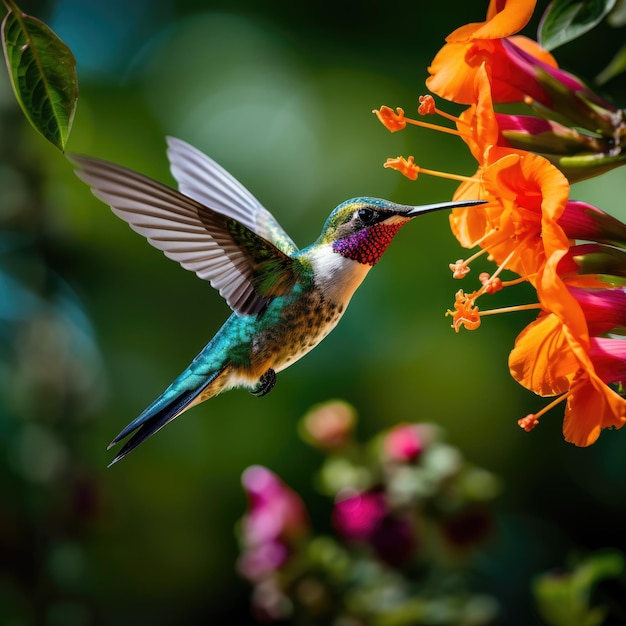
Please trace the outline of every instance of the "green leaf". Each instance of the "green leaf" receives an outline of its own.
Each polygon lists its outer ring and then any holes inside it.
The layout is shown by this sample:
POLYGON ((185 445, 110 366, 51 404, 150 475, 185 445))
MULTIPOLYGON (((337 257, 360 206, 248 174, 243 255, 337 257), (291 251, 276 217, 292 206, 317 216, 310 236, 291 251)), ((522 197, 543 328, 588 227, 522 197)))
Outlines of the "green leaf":
POLYGON ((622 0, 617 0, 616 4, 614 8, 608 16, 607 21, 609 25, 615 28, 626 26, 626 1, 622 0))
POLYGON ((63 152, 71 127, 76 107, 78 95, 78 86, 75 68, 75 60, 71 52, 52 30, 39 20, 22 13, 12 0, 4 0, 10 10, 3 20, 2 27, 2 42, 5 57, 15 95, 26 117, 36 130, 63 152))
POLYGON ((540 22, 538 36, 540 44, 547 50, 552 50, 559 46, 580 36, 594 27, 611 11, 617 0, 554 0, 547 8, 540 22))
POLYGON ((602 85, 626 70, 626 46, 624 44, 604 69, 596 76, 595 81, 597 84, 602 85))
POLYGON ((601 580, 620 576, 624 570, 624 556, 616 550, 604 550, 591 555, 577 565, 572 572, 550 573, 537 577, 532 585, 538 609, 545 623, 551 626, 599 626, 603 624, 608 613, 608 608, 601 606, 591 607, 592 590, 601 580))

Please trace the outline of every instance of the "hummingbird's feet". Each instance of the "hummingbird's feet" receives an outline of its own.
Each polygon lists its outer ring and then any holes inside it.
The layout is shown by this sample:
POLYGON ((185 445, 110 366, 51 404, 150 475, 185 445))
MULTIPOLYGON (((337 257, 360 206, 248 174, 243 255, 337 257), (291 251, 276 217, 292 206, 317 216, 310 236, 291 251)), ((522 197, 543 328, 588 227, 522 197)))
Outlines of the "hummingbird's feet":
POLYGON ((276 372, 270 368, 260 377, 258 385, 249 392, 256 397, 262 397, 268 394, 274 387, 276 383, 277 377, 276 372))

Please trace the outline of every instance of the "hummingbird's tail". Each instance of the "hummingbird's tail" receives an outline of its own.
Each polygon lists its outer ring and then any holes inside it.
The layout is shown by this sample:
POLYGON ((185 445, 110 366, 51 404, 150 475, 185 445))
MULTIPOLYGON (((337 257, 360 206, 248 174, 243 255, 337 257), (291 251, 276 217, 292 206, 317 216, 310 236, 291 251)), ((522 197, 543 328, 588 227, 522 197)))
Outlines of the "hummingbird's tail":
POLYGON ((215 383, 219 376, 225 372, 227 366, 207 374, 195 372, 192 363, 162 394, 135 419, 126 426, 112 441, 109 445, 109 449, 134 432, 132 436, 123 446, 117 455, 110 463, 110 467, 129 453, 146 439, 155 433, 192 406, 200 401, 217 394, 224 386, 215 383), (210 385, 215 388, 209 390, 210 385))

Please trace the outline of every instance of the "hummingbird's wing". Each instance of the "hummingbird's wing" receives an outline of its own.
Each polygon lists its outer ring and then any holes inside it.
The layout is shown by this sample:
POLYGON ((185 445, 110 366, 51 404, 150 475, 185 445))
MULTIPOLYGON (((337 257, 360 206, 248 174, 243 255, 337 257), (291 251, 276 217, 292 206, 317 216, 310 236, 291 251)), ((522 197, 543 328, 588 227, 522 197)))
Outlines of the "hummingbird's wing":
POLYGON ((91 187, 94 194, 111 207, 114 213, 128 223, 132 229, 146 237, 150 243, 168 256, 210 283, 223 296, 235 313, 243 316, 256 314, 263 309, 271 298, 284 294, 298 279, 302 266, 299 262, 234 218, 207 207, 195 200, 148 177, 113 163, 81 155, 67 155, 77 167, 75 174, 91 187))
POLYGON ((221 166, 196 148, 181 140, 173 137, 167 137, 168 148, 167 155, 170 162, 171 173, 176 180, 180 191, 204 205, 235 219, 257 234, 271 242, 286 254, 290 255, 297 251, 297 247, 273 216, 246 188, 221 166))

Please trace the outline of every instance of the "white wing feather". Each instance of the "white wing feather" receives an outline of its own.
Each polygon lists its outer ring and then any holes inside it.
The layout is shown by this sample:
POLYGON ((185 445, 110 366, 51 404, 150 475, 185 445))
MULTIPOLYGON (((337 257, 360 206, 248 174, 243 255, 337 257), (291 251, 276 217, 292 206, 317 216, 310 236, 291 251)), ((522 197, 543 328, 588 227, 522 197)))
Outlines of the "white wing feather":
POLYGON ((195 147, 177 138, 167 137, 168 148, 167 155, 170 162, 171 173, 176 180, 181 192, 208 207, 235 219, 260 236, 271 242, 286 254, 290 255, 297 251, 297 247, 275 219, 247 189, 226 170, 195 147))
MULTIPOLYGON (((156 181, 126 168, 104 161, 85 156, 69 155, 69 159, 77 166, 76 174, 91 187, 94 194, 111 207, 115 214, 127 222, 131 228, 145 237, 155 247, 161 250, 168 256, 210 283, 224 298, 235 312, 241 315, 252 315, 261 310, 267 303, 267 299, 257 294, 253 284, 254 276, 247 253, 236 244, 225 227, 229 217, 206 207, 202 203, 156 181)), ((226 202, 225 188, 229 178, 224 178, 220 187, 220 197, 226 202)), ((232 192, 242 208, 243 197, 236 185, 232 192)))

